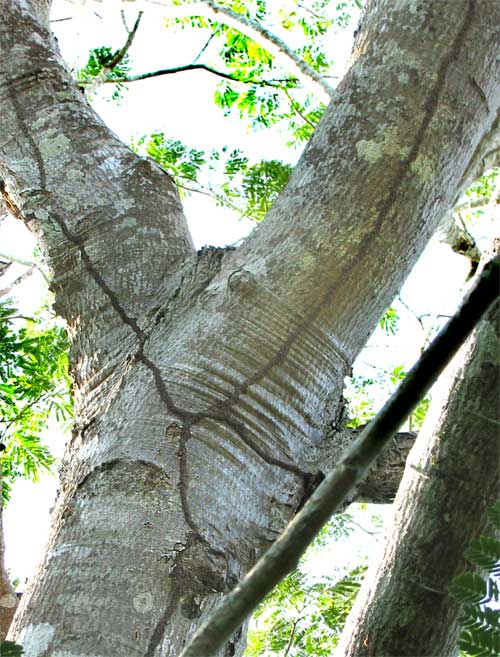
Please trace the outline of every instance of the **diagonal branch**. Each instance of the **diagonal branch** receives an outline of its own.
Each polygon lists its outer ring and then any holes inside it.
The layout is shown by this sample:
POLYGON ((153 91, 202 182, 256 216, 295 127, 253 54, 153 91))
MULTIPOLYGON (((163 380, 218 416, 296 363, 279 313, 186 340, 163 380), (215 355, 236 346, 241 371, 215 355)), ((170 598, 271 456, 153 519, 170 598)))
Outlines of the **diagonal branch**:
POLYGON ((122 17, 125 28, 128 32, 128 35, 125 43, 121 49, 117 51, 109 63, 105 66, 97 77, 87 82, 79 80, 77 82, 79 86, 87 86, 94 91, 97 87, 106 82, 109 82, 108 76, 112 71, 124 58, 131 46, 136 35, 143 13, 142 11, 139 11, 136 21, 131 31, 128 30, 123 16, 122 17))
POLYGON ((142 11, 139 11, 137 18, 133 27, 131 31, 129 31, 127 39, 124 45, 115 55, 109 63, 105 70, 111 70, 121 62, 127 53, 131 46, 136 35, 143 13, 142 11))
MULTIPOLYGON (((23 279, 28 276, 32 271, 35 267, 40 273, 44 279, 48 286, 50 285, 50 281, 45 273, 41 267, 37 263, 30 260, 25 259, 0 252, 0 258, 8 261, 22 265, 29 268, 29 273, 24 274, 19 278, 23 279)), ((22 281, 18 279, 18 283, 22 281)))
POLYGON ((337 466, 320 485, 284 532, 247 575, 231 592, 204 625, 200 627, 180 657, 200 657, 214 654, 232 634, 272 588, 297 565, 298 561, 322 526, 327 522, 332 514, 362 478, 390 440, 397 429, 427 391, 466 339, 487 309, 499 297, 500 277, 500 256, 496 256, 484 269, 475 286, 465 300, 459 310, 424 353, 374 420, 363 430, 358 439, 337 466))
POLYGON ((326 93, 328 97, 333 97, 334 91, 324 79, 322 75, 313 68, 299 56, 285 42, 255 20, 250 19, 226 6, 220 5, 212 0, 202 0, 197 4, 202 4, 209 8, 217 18, 221 14, 225 23, 243 33, 257 42, 270 52, 274 51, 286 57, 302 75, 308 78, 322 89, 322 96, 326 93))
MULTIPOLYGON (((14 287, 18 286, 20 284, 30 276, 34 271, 37 266, 33 264, 24 272, 13 281, 8 287, 0 289, 0 298, 4 297, 11 293, 14 287)), ((0 270, 0 275, 2 273, 0 270)))

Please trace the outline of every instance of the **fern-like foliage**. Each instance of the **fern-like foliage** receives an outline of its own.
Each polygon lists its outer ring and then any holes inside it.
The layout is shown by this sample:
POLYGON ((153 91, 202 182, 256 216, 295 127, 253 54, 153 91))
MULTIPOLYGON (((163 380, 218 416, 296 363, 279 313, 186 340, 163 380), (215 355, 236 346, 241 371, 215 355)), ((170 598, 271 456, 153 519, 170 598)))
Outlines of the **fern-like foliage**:
POLYGON ((0 657, 20 657, 24 652, 22 646, 10 641, 2 641, 0 644, 0 657))
MULTIPOLYGON (((500 543, 491 536, 481 536, 472 541, 465 554, 466 558, 480 569, 483 574, 469 573, 464 573, 454 578, 449 589, 452 596, 463 603, 463 614, 461 618, 461 631, 459 636, 458 645, 461 651, 461 657, 497 657, 500 653, 500 609, 499 600, 500 596, 498 579, 500 575, 500 543)), ((488 512, 488 519, 496 530, 500 530, 500 502, 497 502, 488 512)))

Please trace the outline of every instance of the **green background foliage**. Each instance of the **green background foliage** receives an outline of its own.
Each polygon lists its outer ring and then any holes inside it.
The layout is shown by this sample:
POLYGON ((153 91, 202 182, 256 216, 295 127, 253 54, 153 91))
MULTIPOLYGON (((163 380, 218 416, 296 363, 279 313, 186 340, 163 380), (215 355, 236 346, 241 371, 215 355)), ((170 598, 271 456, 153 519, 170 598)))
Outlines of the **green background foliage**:
POLYGON ((68 343, 65 331, 43 312, 31 319, 20 317, 11 302, 0 302, 0 437, 5 448, 2 454, 2 495, 5 502, 9 499, 12 485, 17 478, 22 477, 36 481, 40 472, 50 470, 54 460, 49 450, 42 442, 42 433, 48 426, 51 419, 58 422, 68 421, 72 414, 72 404, 69 392, 70 384, 68 373, 68 343))

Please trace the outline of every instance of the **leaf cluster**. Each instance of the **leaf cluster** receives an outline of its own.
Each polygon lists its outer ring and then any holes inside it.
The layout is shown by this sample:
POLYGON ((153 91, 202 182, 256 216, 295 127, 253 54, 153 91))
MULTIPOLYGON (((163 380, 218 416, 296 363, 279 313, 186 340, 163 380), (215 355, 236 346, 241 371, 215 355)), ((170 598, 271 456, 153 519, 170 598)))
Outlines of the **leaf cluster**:
POLYGON ((365 573, 367 566, 361 565, 353 569, 340 578, 326 575, 312 578, 308 571, 308 560, 316 553, 332 542, 347 538, 355 531, 355 519, 349 512, 333 515, 331 520, 320 532, 297 569, 284 579, 263 601, 257 608, 248 636, 248 645, 244 657, 271 657, 276 654, 297 657, 330 655, 338 640, 365 573))
MULTIPOLYGON (((347 379, 344 394, 348 404, 349 421, 347 425, 354 428, 367 424, 377 413, 382 404, 393 392, 406 375, 406 371, 403 365, 397 365, 391 370, 378 372, 374 377, 356 376, 347 379)), ((426 417, 430 404, 430 396, 426 395, 418 404, 409 417, 409 428, 413 431, 420 429, 426 417)))
POLYGON ((47 323, 41 316, 31 319, 19 318, 14 307, 8 302, 0 302, 0 436, 5 448, 2 454, 3 499, 8 501, 12 484, 19 477, 37 480, 40 470, 50 470, 54 460, 48 449, 41 441, 41 433, 46 428, 51 417, 60 421, 69 419, 72 414, 72 404, 69 392, 70 382, 68 374, 68 341, 64 329, 52 323, 47 323))
POLYGON ((212 196, 217 204, 236 210, 240 214, 256 221, 263 219, 287 181, 292 169, 290 165, 277 160, 264 160, 252 164, 240 149, 229 150, 226 146, 219 150, 214 149, 208 154, 201 150, 190 148, 178 140, 167 138, 163 132, 156 132, 148 136, 143 136, 132 146, 136 152, 143 152, 160 164, 174 180, 183 195, 198 192, 212 196), (213 177, 225 181, 214 186, 211 181, 213 177))
POLYGON ((400 317, 396 309, 391 305, 386 311, 382 317, 379 322, 379 326, 389 335, 395 335, 397 332, 398 325, 400 317))
POLYGON ((280 583, 258 608, 254 616, 256 627, 249 632, 246 657, 256 657, 278 655, 287 655, 295 657, 304 657, 308 655, 322 656, 330 655, 337 642, 362 581, 367 566, 359 566, 337 581, 330 577, 324 577, 319 581, 311 581, 301 570, 296 570, 280 583))
POLYGON ((131 67, 130 59, 128 54, 123 55, 116 64, 113 63, 119 51, 113 51, 109 46, 103 46, 90 50, 86 64, 77 72, 77 80, 84 82, 90 82, 97 79, 106 70, 106 78, 110 80, 116 80, 116 84, 112 96, 113 100, 118 100, 122 97, 124 86, 120 81, 129 74, 131 67))
MULTIPOLYGON (((471 542, 464 556, 479 569, 480 573, 474 572, 466 572, 454 578, 449 588, 450 594, 457 600, 463 604, 463 613, 461 619, 461 628, 458 644, 462 657, 494 657, 500 653, 500 594, 499 589, 500 567, 500 542, 492 536, 481 536, 471 542)), ((497 502, 488 512, 488 518, 497 536, 500 529, 500 502, 497 502)))
POLYGON ((168 139, 163 132, 155 132, 148 137, 144 136, 140 138, 134 146, 134 150, 138 151, 142 146, 148 156, 152 158, 165 169, 178 185, 182 187, 182 183, 196 181, 202 168, 206 163, 206 155, 204 151, 193 148, 190 149, 180 141, 175 139, 168 139))
POLYGON ((498 190, 498 179, 500 175, 500 167, 495 167, 477 180, 465 191, 465 195, 471 199, 480 198, 486 198, 493 197, 498 190))
POLYGON ((20 645, 10 641, 0 641, 0 657, 21 657, 24 653, 23 647, 20 645))
MULTIPOLYGON (((224 70, 233 78, 234 82, 223 81, 216 90, 214 96, 215 104, 227 114, 236 113, 242 119, 249 119, 252 129, 265 128, 275 125, 281 125, 289 136, 289 145, 300 145, 309 139, 325 108, 315 95, 305 90, 301 81, 283 65, 262 45, 233 27, 227 26, 222 18, 218 21, 194 15, 181 18, 169 18, 166 23, 167 27, 203 31, 207 33, 208 39, 201 52, 214 68, 224 70)), ((274 6, 265 0, 246 2, 239 0, 230 0, 217 3, 261 25, 264 35, 266 31, 263 20, 278 27, 292 44, 295 54, 312 68, 326 77, 332 65, 326 51, 333 28, 345 29, 350 23, 354 10, 362 7, 361 0, 348 0, 332 3, 328 0, 316 0, 306 3, 295 0, 274 6)))

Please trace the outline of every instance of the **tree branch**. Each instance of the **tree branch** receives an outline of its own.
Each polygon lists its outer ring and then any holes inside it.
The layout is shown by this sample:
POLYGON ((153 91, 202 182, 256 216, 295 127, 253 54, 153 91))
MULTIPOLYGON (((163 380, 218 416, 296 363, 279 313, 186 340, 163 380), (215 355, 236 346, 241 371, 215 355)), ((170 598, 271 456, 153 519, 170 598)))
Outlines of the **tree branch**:
MULTIPOLYGON (((170 16, 178 18, 200 14, 223 23, 255 41, 271 54, 284 56, 289 61, 302 77, 310 81, 316 88, 321 97, 331 98, 335 90, 326 82, 324 77, 313 68, 282 40, 277 36, 258 22, 249 18, 211 0, 195 0, 191 2, 185 2, 178 6, 173 6, 166 0, 134 0, 137 6, 145 7, 168 8, 170 16)), ((87 0, 80 0, 79 4, 92 4, 87 0)))
MULTIPOLYGON (((26 271, 15 279, 10 285, 5 288, 0 289, 0 298, 4 297, 11 293, 12 289, 21 283, 29 277, 34 271, 37 265, 33 265, 29 267, 26 271)), ((0 275, 3 273, 0 271, 0 275)))
POLYGON ((489 485, 498 480, 499 447, 498 436, 499 397, 498 332, 498 304, 494 304, 482 320, 446 373, 446 385, 434 399, 430 412, 431 421, 426 423, 411 455, 394 505, 395 513, 391 532, 387 535, 384 553, 357 599, 347 621, 335 655, 346 657, 370 655, 454 655, 459 626, 460 606, 447 592, 453 576, 472 567, 463 554, 469 542, 480 534, 485 524, 485 512, 498 496, 497 486, 489 485))
POLYGON ((417 404, 471 332, 489 306, 498 298, 500 283, 500 257, 496 256, 484 269, 476 284, 455 315, 427 349, 377 416, 362 432, 358 439, 335 469, 328 475, 283 533, 246 576, 231 592, 204 625, 200 627, 180 657, 197 657, 211 655, 224 643, 272 588, 297 565, 299 559, 320 529, 363 476, 389 441, 398 427, 417 404))
POLYGON ((108 76, 112 71, 124 58, 132 44, 137 32, 143 13, 142 11, 139 11, 136 21, 131 31, 128 31, 122 11, 122 20, 125 28, 128 32, 128 36, 124 45, 121 49, 117 51, 107 66, 103 66, 102 70, 98 76, 88 81, 77 80, 77 84, 80 86, 88 86, 93 91, 99 86, 104 83, 109 82, 108 76))
MULTIPOLYGON (((50 281, 47 276, 42 269, 37 263, 30 260, 25 259, 0 252, 0 258, 12 262, 25 266, 31 269, 36 268, 40 273, 44 279, 48 286, 50 285, 50 281)), ((24 278, 30 274, 25 274, 20 278, 24 278)))
POLYGON ((3 513, 2 478, 2 465, 1 461, 2 457, 0 451, 0 642, 5 639, 18 604, 18 599, 11 583, 5 564, 5 545, 2 519, 3 513))
POLYGON ((255 20, 250 19, 234 11, 228 7, 220 5, 212 0, 198 0, 197 4, 202 4, 209 8, 217 18, 221 13, 225 23, 249 37, 261 45, 267 50, 271 52, 273 51, 285 56, 301 74, 320 87, 322 96, 326 93, 328 97, 333 97, 334 91, 321 75, 291 49, 286 43, 255 20))
MULTIPOLYGON (((279 89, 282 89, 281 83, 288 83, 292 80, 289 78, 270 80, 264 80, 242 79, 204 64, 198 63, 191 64, 154 71, 135 75, 125 76, 118 78, 103 78, 99 83, 109 83, 113 84, 122 83, 128 83, 166 75, 195 70, 204 70, 217 76, 234 82, 246 84, 252 84, 260 86, 267 86, 279 89)), ((85 81, 78 80, 77 83, 81 86, 91 86, 95 85, 95 80, 85 81)))
POLYGON ((142 11, 139 11, 137 18, 134 25, 132 29, 129 33, 126 41, 123 47, 117 52, 108 65, 104 70, 110 71, 121 62, 127 53, 132 44, 137 32, 143 13, 142 11))

